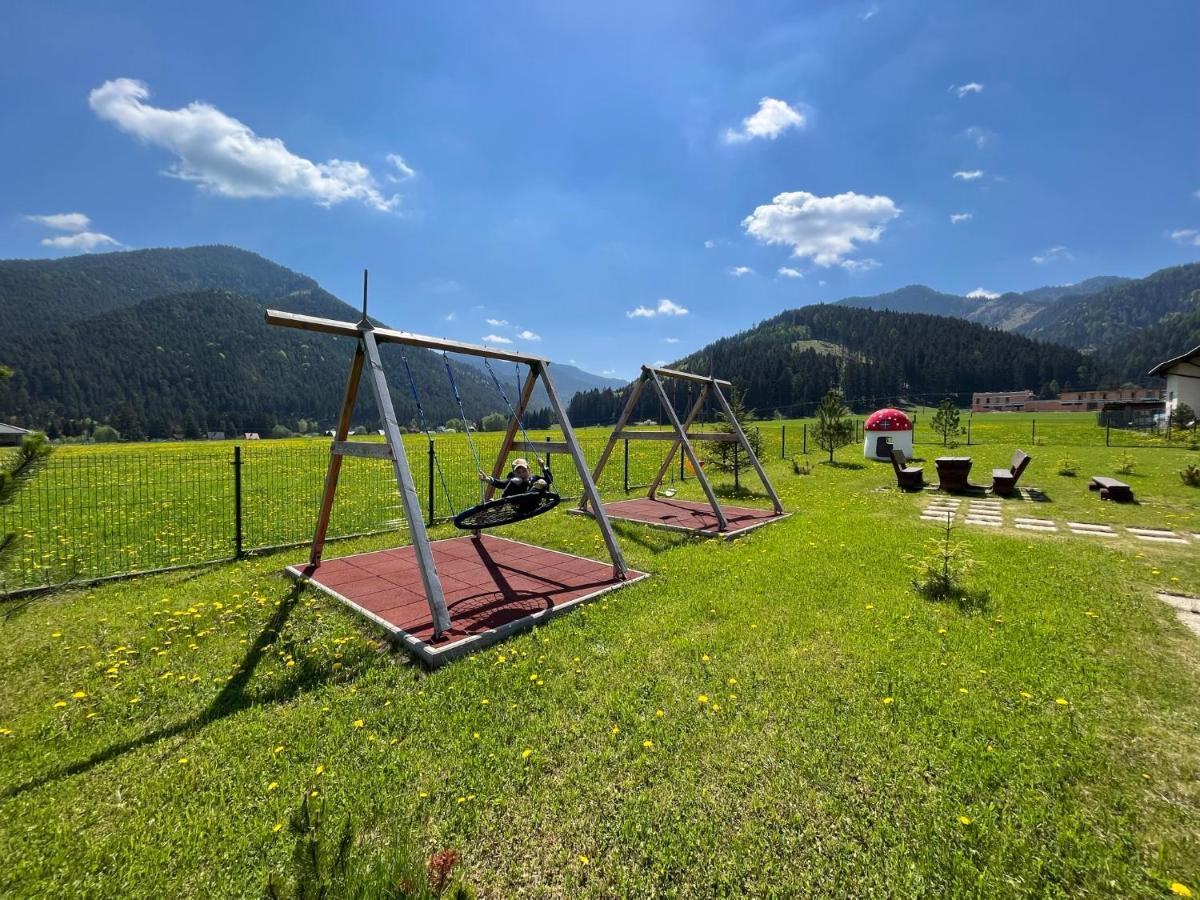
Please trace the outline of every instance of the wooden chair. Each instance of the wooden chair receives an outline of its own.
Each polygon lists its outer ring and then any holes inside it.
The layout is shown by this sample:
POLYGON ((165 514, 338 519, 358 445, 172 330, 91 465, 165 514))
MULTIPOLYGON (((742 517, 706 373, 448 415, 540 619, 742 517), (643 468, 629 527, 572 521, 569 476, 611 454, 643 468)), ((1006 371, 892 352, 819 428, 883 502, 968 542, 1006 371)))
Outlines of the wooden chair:
POLYGON ((1015 492, 1017 483, 1031 460, 1031 457, 1018 448, 1014 453, 1009 468, 998 468, 993 470, 992 491, 996 495, 1008 497, 1015 492))
POLYGON ((892 464, 896 475, 898 488, 902 490, 919 489, 924 486, 923 473, 923 467, 915 466, 907 466, 907 461, 903 451, 897 448, 893 448, 891 455, 892 464))

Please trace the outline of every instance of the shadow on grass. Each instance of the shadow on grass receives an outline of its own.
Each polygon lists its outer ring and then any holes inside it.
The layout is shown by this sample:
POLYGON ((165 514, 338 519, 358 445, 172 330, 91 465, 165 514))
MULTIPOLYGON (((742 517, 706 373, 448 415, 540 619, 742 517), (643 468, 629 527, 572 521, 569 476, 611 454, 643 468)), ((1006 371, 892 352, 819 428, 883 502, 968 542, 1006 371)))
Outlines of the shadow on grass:
POLYGON ((715 495, 723 499, 767 499, 765 495, 759 491, 755 491, 743 486, 735 486, 727 484, 713 485, 715 495))
POLYGON ((240 711, 257 706, 286 702, 324 683, 332 675, 332 671, 301 662, 295 675, 287 682, 264 694, 255 696, 247 692, 247 687, 254 672, 270 647, 275 644, 303 590, 303 586, 298 584, 291 588, 246 653, 233 676, 206 708, 196 715, 175 724, 158 729, 132 739, 114 744, 79 761, 59 768, 25 782, 0 791, 0 799, 6 800, 56 781, 84 773, 101 764, 133 751, 184 733, 195 731, 240 711))
POLYGON ((913 589, 920 596, 929 601, 953 606, 966 615, 982 614, 989 611, 994 604, 989 591, 982 589, 970 589, 957 586, 947 587, 939 583, 921 584, 913 582, 913 589))
POLYGON ((835 460, 831 462, 827 460, 823 460, 818 464, 836 469, 851 470, 862 470, 867 467, 864 463, 840 461, 835 460))
POLYGON ((618 519, 609 519, 614 531, 621 539, 638 545, 656 554, 687 545, 695 545, 706 539, 683 531, 670 530, 637 524, 618 519))

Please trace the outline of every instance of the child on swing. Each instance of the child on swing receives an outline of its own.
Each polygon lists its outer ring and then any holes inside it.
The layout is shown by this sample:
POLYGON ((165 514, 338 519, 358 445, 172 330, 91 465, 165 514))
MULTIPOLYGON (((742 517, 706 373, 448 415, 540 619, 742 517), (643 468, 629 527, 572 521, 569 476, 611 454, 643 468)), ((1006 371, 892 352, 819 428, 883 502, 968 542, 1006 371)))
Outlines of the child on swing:
POLYGON ((553 481, 553 475, 547 463, 535 455, 535 459, 541 470, 542 476, 533 476, 527 460, 521 457, 514 460, 512 469, 504 478, 494 478, 482 470, 478 470, 479 480, 490 484, 494 487, 503 490, 502 497, 507 497, 517 494, 547 491, 553 481))

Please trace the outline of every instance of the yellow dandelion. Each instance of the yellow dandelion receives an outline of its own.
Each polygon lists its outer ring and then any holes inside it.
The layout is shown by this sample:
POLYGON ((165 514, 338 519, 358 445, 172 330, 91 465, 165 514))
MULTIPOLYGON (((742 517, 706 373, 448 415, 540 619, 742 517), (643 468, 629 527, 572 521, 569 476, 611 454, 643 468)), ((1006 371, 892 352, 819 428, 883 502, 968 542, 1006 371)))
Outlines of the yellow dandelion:
POLYGON ((959 823, 964 826, 968 826, 972 823, 972 819, 968 816, 964 815, 960 815, 958 818, 959 823))
POLYGON ((645 749, 649 749, 653 748, 653 742, 647 739, 643 741, 643 746, 645 749))
POLYGON ((272 753, 277 754, 284 750, 284 745, 278 745, 273 748, 272 753))
POLYGON ((1020 696, 1025 699, 1032 699, 1033 695, 1030 693, 1024 691, 1020 692, 1020 696))
POLYGON ((731 676, 728 680, 728 684, 732 686, 737 684, 737 679, 731 676))
POLYGON ((359 729, 363 728, 365 723, 363 719, 357 719, 352 723, 354 728, 359 729))
POLYGON ((186 757, 181 757, 177 762, 181 765, 185 765, 189 763, 189 759, 186 757))
POLYGON ((882 699, 882 704, 888 705, 893 703, 893 697, 888 696, 882 699))
POLYGON ((589 857, 585 855, 580 855, 578 858, 581 864, 588 865, 590 861, 589 857))
POLYGON ((706 654, 702 656, 702 661, 705 662, 709 662, 710 660, 710 656, 706 654))
POLYGON ((659 708, 656 712, 656 716, 660 718, 665 716, 665 710, 659 708))
POLYGON ((73 693, 72 697, 76 699, 84 699, 89 695, 84 691, 80 690, 73 693))
POLYGON ((968 689, 964 687, 959 687, 958 692, 962 694, 966 694, 970 693, 968 689))
POLYGON ((1182 897, 1189 898, 1193 896, 1192 891, 1185 885, 1179 882, 1173 882, 1170 886, 1170 890, 1175 894, 1182 897))
POLYGON ((620 729, 618 725, 613 725, 611 730, 611 734, 615 735, 619 733, 620 729))
POLYGON ((866 609, 871 610, 875 608, 875 604, 866 604, 866 609))
POLYGON ((278 833, 284 826, 284 822, 277 822, 272 829, 272 833, 278 833))
POLYGON ((65 701, 60 700, 54 703, 53 706, 55 708, 62 708, 68 705, 65 701))
POLYGON ((1064 698, 1060 697, 1055 700, 1056 704, 1065 706, 1068 705, 1068 701, 1064 698))
POLYGON ((527 748, 522 751, 522 758, 527 760, 534 752, 531 748, 527 748))
POLYGON ((321 776, 325 771, 325 766, 322 764, 318 764, 315 768, 314 772, 315 776, 321 776))
POLYGON ((939 628, 938 630, 938 634, 945 634, 947 633, 947 629, 945 628, 939 628))
POLYGON ((269 792, 276 790, 278 787, 278 782, 273 781, 268 784, 266 790, 269 792))
POLYGON ((697 697, 699 704, 707 704, 709 701, 708 695, 702 694, 697 697))

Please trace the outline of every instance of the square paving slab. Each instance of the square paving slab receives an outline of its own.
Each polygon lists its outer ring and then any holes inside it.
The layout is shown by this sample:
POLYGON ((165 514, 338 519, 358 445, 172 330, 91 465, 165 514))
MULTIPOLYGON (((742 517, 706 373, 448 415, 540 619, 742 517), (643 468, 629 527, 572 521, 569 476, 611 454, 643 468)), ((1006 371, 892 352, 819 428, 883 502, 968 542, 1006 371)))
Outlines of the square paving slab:
POLYGON ((434 641, 433 624, 412 545, 328 560, 313 569, 299 564, 286 569, 296 579, 307 577, 313 586, 372 620, 424 662, 436 666, 527 629, 605 593, 647 577, 646 573, 630 571, 624 581, 614 576, 611 562, 602 562, 485 534, 477 539, 469 536, 430 542, 451 619, 451 630, 434 641))
MULTIPOLYGON (((773 510, 732 506, 721 506, 728 526, 724 532, 720 531, 715 514, 707 503, 659 497, 655 499, 641 498, 605 503, 604 508, 609 518, 642 523, 656 527, 684 531, 708 537, 732 538, 758 527, 787 518, 791 513, 775 514, 773 510)), ((572 513, 579 513, 579 509, 572 509, 572 513)))

